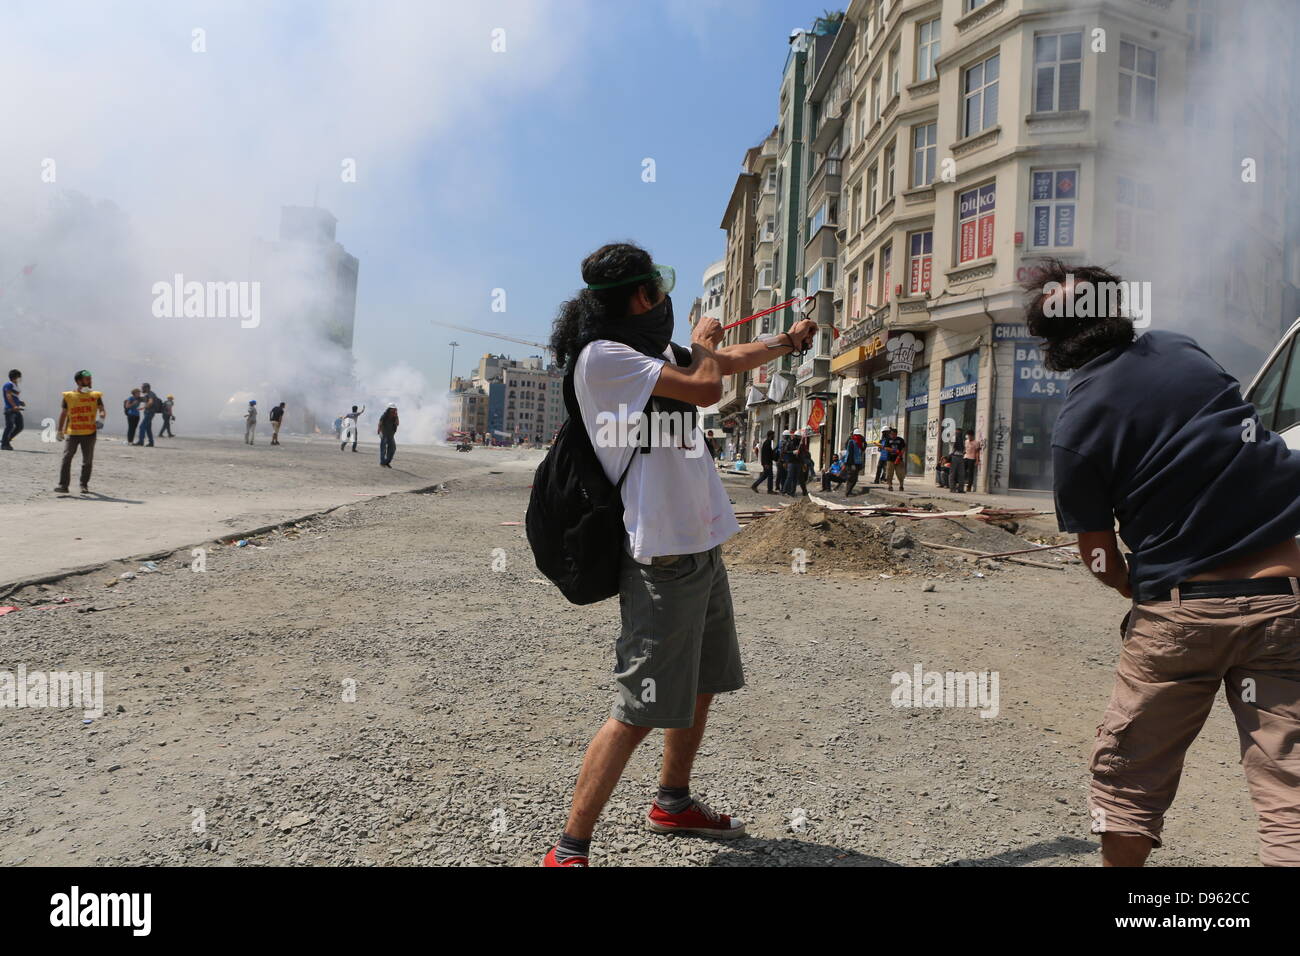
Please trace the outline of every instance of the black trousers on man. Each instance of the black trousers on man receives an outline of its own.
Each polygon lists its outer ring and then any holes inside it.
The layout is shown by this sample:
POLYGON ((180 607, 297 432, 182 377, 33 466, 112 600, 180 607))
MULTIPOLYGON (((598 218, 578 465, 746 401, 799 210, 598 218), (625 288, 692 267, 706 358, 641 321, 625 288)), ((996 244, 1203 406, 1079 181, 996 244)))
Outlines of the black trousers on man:
POLYGON ((69 486, 72 462, 78 449, 81 450, 82 459, 80 473, 80 484, 84 487, 88 485, 91 476, 97 433, 84 435, 66 435, 65 445, 62 457, 59 482, 59 488, 65 488, 69 486))
POLYGON ((761 483, 766 480, 768 493, 773 493, 773 485, 774 475, 771 461, 762 465, 762 471, 751 486, 751 490, 757 491, 761 483))
POLYGON ((952 459, 951 471, 949 478, 949 490, 955 493, 960 493, 964 491, 964 478, 963 463, 964 459, 959 455, 954 455, 952 459))
POLYGON ((7 449, 11 447, 11 441, 24 429, 24 422, 21 409, 6 409, 4 415, 5 420, 3 437, 0 441, 0 446, 7 449))

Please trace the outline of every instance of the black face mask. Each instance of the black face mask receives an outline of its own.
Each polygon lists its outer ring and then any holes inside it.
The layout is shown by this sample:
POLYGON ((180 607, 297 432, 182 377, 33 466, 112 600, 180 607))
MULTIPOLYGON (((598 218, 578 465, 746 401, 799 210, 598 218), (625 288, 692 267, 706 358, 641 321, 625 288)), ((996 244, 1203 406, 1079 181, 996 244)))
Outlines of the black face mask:
MULTIPOLYGON (((600 328, 599 337, 624 344, 648 356, 662 359, 671 342, 674 324, 671 296, 666 295, 662 301, 646 312, 610 322, 600 328)), ((651 401, 655 410, 666 413, 672 412, 680 415, 684 426, 683 443, 692 442, 696 424, 697 408, 690 403, 662 396, 654 396, 651 401)), ((689 365, 690 351, 674 346, 674 357, 678 365, 689 365)), ((642 451, 650 451, 649 446, 643 446, 642 451)))
POLYGON ((621 343, 651 357, 662 358, 672 338, 674 323, 671 297, 666 295, 661 302, 646 312, 638 315, 631 315, 605 324, 600 330, 600 337, 621 343))

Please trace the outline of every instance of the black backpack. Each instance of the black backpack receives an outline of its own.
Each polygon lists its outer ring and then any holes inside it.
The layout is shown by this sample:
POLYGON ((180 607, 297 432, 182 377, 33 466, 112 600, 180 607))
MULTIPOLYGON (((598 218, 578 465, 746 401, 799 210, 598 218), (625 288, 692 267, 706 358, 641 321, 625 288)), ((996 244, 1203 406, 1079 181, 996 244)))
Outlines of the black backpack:
POLYGON ((632 464, 630 460, 617 484, 608 481, 583 422, 573 386, 573 367, 563 379, 563 394, 568 417, 558 431, 543 462, 537 467, 525 520, 526 534, 539 570, 556 585, 571 604, 586 605, 617 595, 625 529, 621 487, 632 464))

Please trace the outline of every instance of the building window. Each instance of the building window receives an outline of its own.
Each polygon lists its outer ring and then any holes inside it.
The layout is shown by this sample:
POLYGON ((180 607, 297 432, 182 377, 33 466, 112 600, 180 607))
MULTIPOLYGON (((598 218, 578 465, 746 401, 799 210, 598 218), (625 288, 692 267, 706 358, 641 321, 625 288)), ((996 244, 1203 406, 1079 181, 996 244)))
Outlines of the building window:
POLYGON ((1031 245, 1036 248, 1059 247, 1071 247, 1075 245, 1076 205, 1078 197, 1078 169, 1062 169, 1058 170, 1034 170, 1032 176, 1030 214, 1031 232, 1031 245))
POLYGON ((1188 0, 1187 24, 1190 37, 1189 52, 1209 53, 1212 49, 1215 31, 1216 13, 1213 0, 1188 0))
POLYGON ((896 46, 890 53, 888 58, 889 74, 889 95, 890 99, 898 95, 900 91, 899 62, 899 50, 896 46))
POLYGON ((931 284, 931 268, 933 237, 932 231, 927 231, 912 233, 909 237, 909 295, 929 294, 931 284))
POLYGON ((1138 122, 1155 123, 1157 71, 1157 55, 1155 51, 1127 41, 1120 41, 1119 99, 1119 116, 1138 122))
POLYGON ((857 120, 855 142, 861 142, 865 137, 867 127, 866 114, 866 100, 865 96, 858 98, 856 110, 857 120))
POLYGON ((972 11, 984 5, 988 0, 965 0, 964 5, 965 11, 968 12, 972 11))
POLYGON ((929 186, 934 181, 937 150, 937 124, 931 123, 913 127, 913 152, 912 187, 929 186))
POLYGON ((849 296, 850 318, 855 320, 860 317, 860 305, 859 296, 860 292, 859 279, 859 274, 856 269, 849 277, 849 296))
POLYGON ((1079 110, 1082 60, 1082 32, 1067 33, 1036 36, 1034 40, 1035 86, 1034 111, 1039 112, 1079 110))
POLYGON ((823 290, 832 288, 834 283, 834 262, 826 261, 821 263, 808 274, 806 294, 811 296, 823 290))
POLYGON ((997 119, 999 62, 999 54, 994 54, 964 71, 962 136, 968 136, 976 134, 995 125, 997 119))
POLYGON ((920 82, 932 79, 937 75, 934 64, 940 54, 940 19, 936 18, 920 24, 917 28, 917 57, 916 80, 920 82))
POLYGON ((1149 247, 1155 238, 1152 232, 1153 202, 1151 185, 1122 176, 1117 179, 1116 232, 1116 247, 1118 251, 1130 252, 1149 247))
POLYGON ((881 291, 880 300, 882 304, 888 303, 891 299, 892 288, 891 284, 892 278, 892 243, 888 243, 883 246, 880 254, 881 262, 881 291))
POLYGON ((874 258, 869 258, 864 265, 864 270, 863 287, 867 300, 864 304, 864 309, 870 309, 875 307, 875 301, 873 296, 874 290, 875 266, 874 258))
POLYGON ((880 118, 881 112, 881 76, 878 72, 871 82, 871 119, 873 123, 880 118))
POLYGON ((958 195, 958 225, 959 231, 958 262, 962 263, 993 256, 994 216, 996 197, 996 183, 989 183, 958 195))
POLYGON ((884 152, 884 187, 882 204, 892 199, 894 194, 895 174, 895 162, 896 146, 891 143, 884 152))
POLYGON ((874 163, 870 168, 867 175, 867 206, 866 219, 869 220, 876 214, 877 206, 878 168, 874 163))

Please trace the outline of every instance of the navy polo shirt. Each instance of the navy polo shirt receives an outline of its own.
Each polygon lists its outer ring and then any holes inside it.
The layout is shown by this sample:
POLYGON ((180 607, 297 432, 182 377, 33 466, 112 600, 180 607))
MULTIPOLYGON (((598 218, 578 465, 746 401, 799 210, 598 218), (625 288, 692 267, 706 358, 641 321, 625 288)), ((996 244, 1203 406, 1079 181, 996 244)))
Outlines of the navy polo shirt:
POLYGON ((1262 428, 1253 407, 1242 398, 1239 383, 1187 335, 1152 330, 1127 346, 1111 350, 1080 367, 1073 376, 1052 436, 1055 502, 1060 530, 1074 533, 1112 530, 1118 520, 1119 535, 1130 550, 1130 579, 1136 602, 1152 600, 1186 579, 1300 534, 1300 454, 1292 454, 1281 437, 1262 428))

